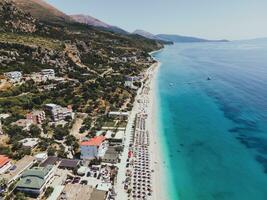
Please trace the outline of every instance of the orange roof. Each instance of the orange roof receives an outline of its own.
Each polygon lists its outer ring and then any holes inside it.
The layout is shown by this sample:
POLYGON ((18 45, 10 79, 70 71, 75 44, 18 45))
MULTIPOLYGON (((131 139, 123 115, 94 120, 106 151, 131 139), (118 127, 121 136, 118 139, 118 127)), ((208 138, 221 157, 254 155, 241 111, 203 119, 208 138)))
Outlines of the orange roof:
POLYGON ((102 136, 97 136, 87 141, 82 142, 81 145, 82 146, 100 146, 102 142, 106 139, 105 137, 101 135, 102 136))
POLYGON ((11 160, 7 157, 3 155, 0 155, 0 167, 2 167, 10 161, 11 160))

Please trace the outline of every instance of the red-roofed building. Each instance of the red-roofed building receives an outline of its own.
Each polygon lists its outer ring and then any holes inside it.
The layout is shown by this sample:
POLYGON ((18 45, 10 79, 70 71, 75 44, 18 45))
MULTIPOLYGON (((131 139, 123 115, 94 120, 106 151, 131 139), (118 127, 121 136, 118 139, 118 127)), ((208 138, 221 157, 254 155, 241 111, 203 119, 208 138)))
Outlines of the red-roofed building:
POLYGON ((0 156, 0 174, 3 174, 12 166, 11 161, 7 156, 1 155, 0 156))
POLYGON ((101 135, 102 136, 97 136, 93 138, 86 141, 81 142, 80 148, 81 152, 81 159, 87 160, 91 160, 95 158, 99 158, 104 157, 106 150, 107 152, 108 144, 105 137, 101 135))
POLYGON ((45 119, 46 118, 45 113, 44 111, 40 110, 34 110, 36 111, 32 111, 32 112, 27 114, 26 117, 28 120, 32 120, 34 124, 42 124, 42 123, 45 119))

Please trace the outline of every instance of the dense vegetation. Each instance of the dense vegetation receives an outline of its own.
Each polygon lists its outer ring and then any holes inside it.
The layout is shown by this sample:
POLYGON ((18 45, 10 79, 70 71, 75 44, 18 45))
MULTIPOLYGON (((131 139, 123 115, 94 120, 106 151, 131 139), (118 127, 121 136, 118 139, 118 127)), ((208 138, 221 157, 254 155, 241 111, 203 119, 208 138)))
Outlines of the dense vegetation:
POLYGON ((23 72, 24 76, 49 68, 54 69, 57 77, 62 77, 64 81, 52 80, 40 83, 29 80, 24 80, 19 84, 11 86, 7 89, 0 88, 0 113, 9 113, 10 117, 3 121, 4 131, 9 137, 8 146, 0 146, 0 154, 5 154, 15 159, 19 159, 26 154, 31 154, 31 150, 23 148, 18 141, 26 137, 37 137, 41 139, 38 147, 40 151, 48 150, 49 155, 56 154, 61 157, 66 157, 66 146, 71 148, 73 154, 77 154, 79 146, 75 138, 68 133, 72 125, 70 121, 64 126, 52 126, 47 122, 42 125, 43 136, 38 127, 32 126, 28 132, 11 124, 19 119, 25 118, 26 114, 35 109, 42 109, 45 103, 54 103, 63 106, 72 105, 73 111, 88 114, 80 131, 91 131, 91 137, 101 127, 114 122, 106 117, 108 112, 112 110, 126 111, 131 109, 136 91, 124 86, 125 75, 134 76, 139 75, 147 69, 152 63, 149 52, 161 48, 163 44, 135 35, 124 35, 103 30, 72 22, 68 20, 63 21, 53 20, 48 22, 40 21, 17 7, 12 3, 0 1, 0 83, 4 73, 15 70, 23 72), (44 87, 52 85, 51 90, 44 87))

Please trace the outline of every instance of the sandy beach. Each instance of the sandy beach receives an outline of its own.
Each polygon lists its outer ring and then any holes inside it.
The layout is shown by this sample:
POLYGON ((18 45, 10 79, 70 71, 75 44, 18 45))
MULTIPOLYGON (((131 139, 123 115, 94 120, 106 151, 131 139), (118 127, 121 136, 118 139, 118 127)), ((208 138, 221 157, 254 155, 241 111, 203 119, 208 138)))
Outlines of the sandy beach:
POLYGON ((158 121, 157 117, 159 113, 158 114, 157 95, 156 97, 157 91, 156 92, 157 88, 156 82, 157 80, 157 76, 161 63, 158 62, 153 70, 152 74, 151 75, 149 85, 150 89, 148 97, 149 97, 148 114, 148 128, 150 136, 150 149, 151 161, 152 168, 154 171, 152 178, 153 182, 153 192, 154 190, 153 200, 167 200, 169 199, 167 190, 166 189, 168 186, 168 182, 166 174, 166 169, 167 171, 165 164, 163 151, 161 141, 162 143, 159 133, 159 128, 158 121))
POLYGON ((121 162, 118 166, 119 170, 116 188, 117 194, 117 199, 138 199, 138 191, 136 191, 136 198, 134 194, 130 195, 126 193, 125 185, 133 191, 136 190, 135 184, 138 173, 136 173, 136 168, 141 169, 140 173, 151 171, 149 172, 151 179, 151 195, 147 197, 147 199, 156 200, 169 200, 166 188, 168 187, 168 181, 167 179, 163 151, 161 143, 160 135, 158 131, 156 91, 157 87, 156 83, 158 70, 161 64, 159 62, 152 64, 146 73, 146 80, 138 91, 133 108, 129 117, 125 133, 125 149, 121 157, 121 162), (144 162, 137 156, 141 154, 147 155, 143 151, 147 152, 148 156, 147 160, 149 160, 149 170, 141 167, 140 163, 144 162), (133 158, 129 159, 129 151, 133 151, 133 158), (126 168, 127 163, 130 163, 130 168, 126 168), (133 175, 128 176, 127 173, 130 171, 133 175), (129 183, 125 180, 132 179, 129 183), (134 130, 134 125, 136 126, 134 130))

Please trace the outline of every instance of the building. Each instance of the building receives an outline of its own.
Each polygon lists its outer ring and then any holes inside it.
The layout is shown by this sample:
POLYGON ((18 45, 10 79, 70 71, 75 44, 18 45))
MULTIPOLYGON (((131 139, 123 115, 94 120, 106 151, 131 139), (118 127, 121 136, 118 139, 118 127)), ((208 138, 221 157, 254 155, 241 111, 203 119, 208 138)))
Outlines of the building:
POLYGON ((35 167, 31 169, 26 170, 22 175, 21 178, 16 185, 16 191, 19 191, 27 194, 31 196, 36 197, 40 195, 45 190, 48 185, 48 184, 52 179, 54 176, 54 167, 52 166, 49 166, 45 167, 35 167))
POLYGON ((43 122, 44 120, 45 122, 46 117, 45 112, 41 110, 37 110, 33 111, 30 113, 26 115, 26 118, 29 120, 33 120, 31 121, 35 124, 42 124, 43 122))
POLYGON ((48 156, 47 152, 42 152, 40 153, 39 153, 34 156, 37 162, 41 162, 45 161, 48 157, 48 156))
POLYGON ((52 104, 46 104, 45 106, 45 110, 51 114, 52 118, 53 121, 55 122, 63 120, 65 120, 66 117, 69 117, 74 118, 74 114, 72 109, 71 106, 65 107, 61 107, 60 105, 52 104))
POLYGON ((77 170, 79 168, 81 160, 80 162, 80 160, 70 159, 62 159, 58 167, 62 169, 75 170, 77 170))
POLYGON ((53 165, 57 166, 61 160, 61 159, 55 156, 49 156, 47 159, 40 164, 41 167, 45 167, 49 165, 53 165))
POLYGON ((102 136, 97 136, 89 140, 81 142, 80 151, 81 149, 81 159, 88 160, 90 160, 96 158, 100 158, 104 157, 106 151, 108 147, 108 144, 105 137, 101 135, 102 136))
POLYGON ((127 120, 129 116, 129 112, 116 112, 112 111, 108 113, 109 118, 110 117, 114 117, 122 120, 127 120))
POLYGON ((8 72, 4 74, 7 79, 9 79, 9 81, 13 83, 17 83, 21 81, 22 75, 22 73, 18 71, 11 71, 13 72, 8 72))
POLYGON ((4 155, 0 155, 0 174, 3 174, 11 168, 11 165, 12 167, 11 161, 8 157, 4 155))
POLYGON ((9 172, 4 174, 3 177, 6 181, 7 180, 9 186, 13 181, 14 181, 20 177, 23 172, 24 171, 32 166, 36 161, 34 157, 32 156, 24 156, 21 160, 17 161, 14 166, 14 169, 10 169, 9 172))
POLYGON ((125 80, 128 81, 134 82, 141 81, 142 77, 140 76, 125 76, 125 80))
POLYGON ((118 152, 116 151, 116 147, 108 147, 108 149, 105 154, 102 160, 104 163, 108 163, 115 164, 119 162, 119 158, 120 156, 118 152))
POLYGON ((137 90, 138 88, 139 87, 135 86, 133 81, 125 81, 124 86, 127 87, 128 87, 134 90, 137 90))
POLYGON ((129 112, 121 112, 117 111, 119 112, 114 111, 110 111, 109 114, 109 116, 113 116, 126 117, 128 118, 129 114, 129 112))
POLYGON ((121 60, 121 62, 125 63, 129 60, 125 57, 122 57, 121 60))
POLYGON ((36 147, 39 142, 39 139, 37 138, 26 138, 24 139, 19 141, 19 143, 21 143, 23 147, 32 148, 36 147))
POLYGON ((33 121, 29 119, 19 119, 21 120, 17 120, 17 121, 12 123, 12 125, 16 125, 20 127, 24 130, 30 130, 30 127, 33 123, 33 121))
POLYGON ((52 69, 43 69, 41 72, 41 73, 43 76, 43 78, 41 79, 46 80, 44 79, 50 80, 54 80, 55 78, 55 71, 52 69))

